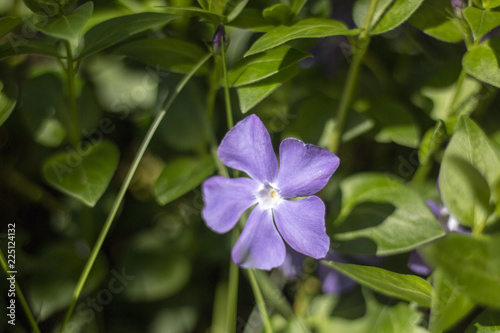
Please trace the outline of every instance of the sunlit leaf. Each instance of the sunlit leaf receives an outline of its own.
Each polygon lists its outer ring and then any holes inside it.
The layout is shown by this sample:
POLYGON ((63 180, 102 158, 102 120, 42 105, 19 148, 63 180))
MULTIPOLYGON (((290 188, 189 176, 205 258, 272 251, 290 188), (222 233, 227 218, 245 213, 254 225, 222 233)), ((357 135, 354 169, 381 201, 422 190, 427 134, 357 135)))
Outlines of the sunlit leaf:
POLYGON ((257 55, 252 56, 245 58, 236 64, 232 70, 228 74, 229 84, 234 87, 237 87, 257 82, 287 69, 299 61, 309 56, 309 54, 286 46, 282 46, 257 55))
POLYGON ((43 20, 36 25, 36 28, 47 35, 67 40, 76 46, 80 40, 83 28, 92 14, 93 10, 93 2, 87 2, 64 16, 43 20))
POLYGON ((496 27, 500 25, 500 12, 491 11, 487 10, 483 10, 473 7, 469 7, 465 9, 463 14, 470 26, 475 40, 482 38, 486 33, 487 33, 496 27))
POLYGON ((349 36, 355 35, 360 32, 360 29, 349 30, 344 24, 338 21, 318 18, 308 18, 299 21, 290 26, 280 26, 271 30, 258 39, 246 53, 245 56, 247 56, 271 49, 292 40, 304 38, 317 38, 340 35, 349 36))
POLYGON ((498 62, 498 58, 500 54, 500 38, 492 38, 486 42, 473 47, 467 52, 463 58, 462 64, 465 71, 470 75, 481 81, 485 82, 494 86, 500 89, 500 68, 498 62))
POLYGON ((342 208, 340 214, 334 223, 335 227, 332 231, 332 240, 336 250, 344 253, 355 254, 370 254, 385 255, 409 251, 421 245, 444 235, 444 233, 435 217, 418 194, 388 175, 373 173, 363 173, 346 178, 341 182, 342 200, 342 208))
MULTIPOLYGON (((424 0, 414 0, 410 1, 406 0, 379 0, 373 16, 372 23, 370 27, 370 34, 373 35, 384 33, 397 27, 403 23, 417 10, 424 0)), ((356 0, 353 12, 353 17, 356 24, 359 28, 364 28, 365 20, 369 10, 371 0, 356 0)))
POLYGON ((295 76, 298 72, 298 67, 291 67, 266 79, 258 81, 258 82, 237 88, 237 90, 241 112, 245 113, 252 109, 256 105, 278 88, 286 81, 295 76))
POLYGON ((417 303, 422 306, 426 307, 430 307, 432 291, 431 285, 425 280, 417 276, 396 273, 377 267, 365 266, 350 264, 345 264, 329 261, 322 261, 328 266, 348 276, 359 283, 379 292, 390 296, 417 303))

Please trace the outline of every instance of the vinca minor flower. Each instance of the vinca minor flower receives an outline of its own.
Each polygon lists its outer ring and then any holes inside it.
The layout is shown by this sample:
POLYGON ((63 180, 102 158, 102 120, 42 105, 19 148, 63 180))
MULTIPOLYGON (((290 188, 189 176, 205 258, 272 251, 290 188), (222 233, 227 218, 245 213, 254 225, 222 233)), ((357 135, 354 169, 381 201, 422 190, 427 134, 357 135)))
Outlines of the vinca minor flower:
POLYGON ((284 240, 296 251, 317 259, 324 257, 329 250, 330 240, 325 229, 325 205, 319 197, 313 195, 324 187, 339 165, 339 157, 327 150, 290 137, 282 141, 279 148, 280 165, 275 155, 269 134, 260 119, 255 115, 251 115, 238 123, 227 133, 218 150, 219 159, 229 167, 245 172, 250 178, 236 178, 232 179, 219 176, 210 177, 202 185, 203 196, 206 204, 202 211, 202 216, 210 228, 219 233, 225 233, 234 227, 243 213, 252 206, 254 207, 240 236, 232 250, 232 258, 235 263, 246 268, 270 269, 283 264, 286 252, 284 240))

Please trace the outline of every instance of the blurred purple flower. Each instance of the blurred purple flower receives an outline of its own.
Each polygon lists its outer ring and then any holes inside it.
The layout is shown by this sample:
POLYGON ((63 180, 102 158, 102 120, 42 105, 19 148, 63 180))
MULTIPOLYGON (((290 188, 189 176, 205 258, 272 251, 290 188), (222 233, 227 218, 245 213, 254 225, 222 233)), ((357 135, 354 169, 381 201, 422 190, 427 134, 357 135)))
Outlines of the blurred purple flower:
POLYGON ((449 212, 446 206, 441 206, 433 201, 430 200, 426 201, 427 205, 437 218, 440 225, 447 233, 452 232, 466 233, 470 233, 468 230, 459 225, 459 221, 453 216, 449 212))
POLYGON ((467 4, 465 0, 451 0, 451 4, 454 10, 461 10, 466 8, 467 6, 467 4))
MULTIPOLYGON (((466 234, 470 234, 470 231, 460 225, 457 219, 450 214, 448 210, 445 206, 441 206, 432 200, 429 200, 425 202, 429 208, 434 214, 438 221, 440 225, 446 233, 455 232, 466 234)), ((408 267, 417 274, 426 276, 430 274, 432 270, 425 262, 417 251, 418 250, 413 250, 410 254, 408 261, 408 267)))
POLYGON ((408 261, 408 266, 411 270, 420 275, 426 276, 430 274, 431 274, 432 270, 424 261, 416 249, 410 253, 410 255, 408 261))
POLYGON ((245 172, 252 178, 228 178, 217 176, 207 179, 202 186, 203 195, 206 204, 202 211, 202 215, 209 227, 219 233, 225 233, 234 227, 242 214, 251 207, 257 204, 251 212, 241 235, 232 250, 232 258, 235 263, 246 268, 271 269, 283 263, 286 253, 284 239, 294 250, 317 259, 325 256, 329 249, 330 241, 325 229, 325 206, 320 198, 313 195, 324 187, 339 165, 339 158, 328 150, 289 137, 282 141, 279 148, 280 162, 279 166, 271 141, 270 136, 261 120, 255 115, 251 115, 238 123, 227 133, 218 150, 218 155, 222 162, 229 167, 245 172), (287 200, 298 197, 307 197, 300 200, 287 200))

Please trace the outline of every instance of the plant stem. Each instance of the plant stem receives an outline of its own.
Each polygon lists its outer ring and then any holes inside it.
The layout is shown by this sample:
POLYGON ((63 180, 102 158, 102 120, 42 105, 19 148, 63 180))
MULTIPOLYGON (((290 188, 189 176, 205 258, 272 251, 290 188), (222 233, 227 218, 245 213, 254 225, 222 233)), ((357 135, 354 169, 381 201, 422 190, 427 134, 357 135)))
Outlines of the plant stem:
MULTIPOLYGON (((227 301, 226 332, 228 333, 232 333, 236 331, 236 322, 237 306, 238 292, 239 270, 238 266, 233 262, 231 256, 229 259, 229 269, 227 301)), ((232 230, 232 238, 231 245, 234 246, 239 236, 238 228, 237 227, 232 230)))
MULTIPOLYGON (((40 330, 29 306, 16 279, 15 286, 16 290, 15 291, 20 303, 34 332, 36 333, 40 333, 40 330)), ((0 264, 5 272, 8 277, 9 275, 8 271, 7 263, 3 254, 4 253, 0 251, 0 264)))
POLYGON ((75 75, 76 75, 73 58, 71 47, 69 41, 65 41, 65 45, 67 54, 67 64, 65 68, 67 77, 68 90, 69 108, 69 117, 70 119, 68 131, 69 139, 73 147, 76 148, 76 147, 80 141, 80 135, 78 115, 77 105, 76 100, 76 96, 75 75))
POLYGON ((184 87, 189 80, 197 71, 212 55, 208 54, 189 72, 177 86, 170 98, 168 102, 164 107, 162 111, 158 113, 150 126, 128 171, 124 181, 114 202, 110 212, 101 231, 83 270, 73 294, 73 300, 66 314, 61 330, 61 332, 64 332, 65 327, 70 318, 83 287, 100 250, 118 210, 123 200, 125 194, 139 164, 148 146, 160 123, 169 108, 179 93, 184 87))
POLYGON ((266 333, 271 333, 273 332, 272 328, 267 312, 266 306, 259 287, 254 274, 253 269, 248 269, 248 274, 251 285, 262 319, 266 333))
MULTIPOLYGON (((237 307, 238 291, 239 269, 237 265, 233 262, 231 256, 229 259, 229 267, 227 303, 226 332, 231 333, 236 332, 236 321, 237 307)), ((223 36, 221 46, 222 66, 224 85, 225 108, 228 131, 234 126, 231 104, 227 71, 226 55, 225 53, 226 41, 223 36)), ((238 228, 237 227, 232 230, 232 238, 231 245, 234 246, 239 236, 238 228)), ((235 177, 238 173, 234 173, 235 177)))
POLYGON ((347 115, 349 106, 350 106, 359 74, 360 68, 362 61, 370 42, 370 32, 372 20, 379 0, 372 0, 369 9, 367 16, 364 23, 364 29, 360 34, 354 49, 354 55, 349 70, 337 113, 334 130, 328 149, 334 153, 338 153, 340 143, 343 129, 347 115))
POLYGON ((234 125, 230 99, 229 86, 227 72, 227 68, 225 50, 225 40, 223 37, 223 41, 221 49, 222 61, 222 67, 224 79, 224 92, 226 109, 226 113, 228 130, 232 128, 234 125))

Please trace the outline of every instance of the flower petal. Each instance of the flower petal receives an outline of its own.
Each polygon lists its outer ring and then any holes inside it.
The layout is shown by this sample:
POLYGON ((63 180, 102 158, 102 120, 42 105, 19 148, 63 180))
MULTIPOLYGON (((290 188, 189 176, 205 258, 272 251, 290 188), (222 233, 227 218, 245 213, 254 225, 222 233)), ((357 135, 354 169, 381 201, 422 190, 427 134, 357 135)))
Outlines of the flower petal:
POLYGON ((246 173, 254 179, 262 183, 270 183, 274 181, 278 170, 278 165, 271 141, 270 136, 261 120, 255 115, 251 115, 236 124, 226 135, 222 141, 218 150, 218 156, 224 164, 234 169, 240 170, 246 173))
POLYGON ((279 188, 281 196, 285 198, 289 198, 312 195, 316 193, 324 187, 338 167, 340 162, 338 157, 326 149, 310 144, 306 144, 299 140, 292 138, 287 138, 281 142, 279 150, 280 158, 280 167, 277 180, 277 187, 279 188))
POLYGON ((224 233, 233 228, 244 211, 249 208, 257 202, 254 192, 258 189, 259 184, 249 178, 238 178, 232 179, 219 176, 215 176, 206 180, 202 185, 203 196, 206 204, 202 211, 202 215, 208 226, 215 231, 219 233, 224 233))
POLYGON ((315 195, 310 197, 296 201, 283 200, 273 211, 277 228, 284 239, 293 249, 316 259, 323 258, 328 252, 330 243, 330 239, 326 233, 325 222, 325 208, 324 204, 320 198, 315 195))
POLYGON ((232 251, 232 257, 234 262, 239 265, 246 268, 254 268, 266 270, 279 266, 284 262, 286 250, 285 245, 273 223, 272 210, 268 209, 264 210, 257 205, 251 213, 248 219, 247 223, 242 232, 232 251))
POLYGON ((420 255, 416 250, 415 250, 410 253, 408 260, 408 266, 411 270, 420 275, 427 276, 431 274, 432 273, 432 269, 425 263, 423 259, 420 255))

